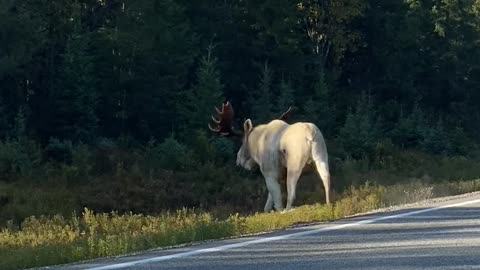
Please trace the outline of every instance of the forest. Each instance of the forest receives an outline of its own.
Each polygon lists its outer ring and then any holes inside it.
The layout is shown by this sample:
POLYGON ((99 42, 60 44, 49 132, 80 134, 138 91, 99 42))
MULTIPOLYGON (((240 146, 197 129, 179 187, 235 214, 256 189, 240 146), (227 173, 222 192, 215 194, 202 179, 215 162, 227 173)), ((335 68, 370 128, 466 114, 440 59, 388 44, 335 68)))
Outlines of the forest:
MULTIPOLYGON (((386 185, 411 181, 471 180, 480 174, 480 0, 234 0, 0 0, 0 224, 17 224, 31 215, 69 214, 87 207, 98 212, 118 211, 150 214, 184 207, 204 209, 220 213, 251 212, 262 209, 267 194, 264 181, 258 171, 249 172, 235 166, 235 155, 241 142, 214 135, 208 128, 215 107, 229 100, 235 109, 235 124, 238 128, 249 117, 256 126, 279 117, 291 105, 293 109, 289 122, 307 121, 315 123, 324 135, 329 151, 333 188, 338 195, 348 187, 369 181, 386 185)), ((297 204, 324 202, 320 180, 300 181, 304 185, 297 204)))

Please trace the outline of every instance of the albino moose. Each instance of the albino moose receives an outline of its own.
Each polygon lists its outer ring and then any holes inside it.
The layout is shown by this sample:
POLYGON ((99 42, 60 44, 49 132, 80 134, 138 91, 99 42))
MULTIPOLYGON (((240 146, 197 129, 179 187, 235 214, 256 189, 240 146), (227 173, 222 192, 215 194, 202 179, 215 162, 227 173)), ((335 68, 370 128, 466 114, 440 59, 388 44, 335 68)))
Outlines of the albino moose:
POLYGON ((232 124, 234 115, 233 107, 228 101, 223 104, 221 110, 215 107, 218 117, 211 116, 216 125, 215 129, 209 125, 210 130, 222 136, 233 136, 242 138, 242 145, 237 154, 237 165, 249 170, 258 165, 263 176, 264 176, 269 194, 264 209, 266 213, 274 208, 278 211, 284 210, 281 194, 280 178, 285 170, 287 178, 287 199, 286 210, 291 209, 295 196, 297 182, 307 162, 313 161, 322 180, 325 190, 326 203, 330 205, 330 177, 327 151, 323 136, 319 129, 314 124, 301 122, 289 125, 285 121, 291 108, 278 119, 272 121, 267 124, 258 125, 254 127, 251 120, 247 119, 243 125, 243 132, 235 129, 232 124))

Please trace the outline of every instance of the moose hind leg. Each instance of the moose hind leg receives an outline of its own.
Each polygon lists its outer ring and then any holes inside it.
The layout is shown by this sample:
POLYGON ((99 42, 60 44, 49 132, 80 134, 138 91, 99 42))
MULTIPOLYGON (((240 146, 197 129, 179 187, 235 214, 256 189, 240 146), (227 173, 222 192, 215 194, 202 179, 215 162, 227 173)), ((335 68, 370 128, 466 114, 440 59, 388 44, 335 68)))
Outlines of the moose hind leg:
POLYGON ((287 191, 288 195, 287 196, 287 203, 286 208, 287 210, 291 209, 292 206, 296 196, 296 186, 299 178, 302 172, 302 170, 288 170, 287 177, 287 191))
POLYGON ((316 167, 319 174, 322 180, 324 186, 325 192, 326 202, 329 206, 330 202, 330 175, 329 171, 328 164, 322 161, 315 161, 316 167))
MULTIPOLYGON (((280 184, 278 181, 277 177, 270 176, 266 176, 265 179, 267 188, 272 197, 274 208, 278 211, 280 211, 284 209, 281 196, 281 189, 280 184)), ((268 203, 268 198, 267 201, 268 203)))
POLYGON ((266 203, 265 202, 264 212, 270 212, 273 208, 273 198, 270 192, 269 191, 268 196, 266 203))

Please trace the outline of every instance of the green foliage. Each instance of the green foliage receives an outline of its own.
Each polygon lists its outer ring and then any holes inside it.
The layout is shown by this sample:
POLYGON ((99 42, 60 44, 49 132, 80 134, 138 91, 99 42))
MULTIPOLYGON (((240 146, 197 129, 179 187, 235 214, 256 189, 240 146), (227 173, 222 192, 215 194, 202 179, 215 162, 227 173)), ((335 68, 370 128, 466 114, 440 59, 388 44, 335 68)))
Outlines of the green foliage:
POLYGON ((328 135, 332 134, 335 127, 335 120, 336 115, 335 108, 330 88, 327 83, 325 78, 325 74, 322 70, 319 75, 313 86, 313 93, 305 103, 304 110, 305 118, 314 123, 319 127, 322 132, 328 135))
POLYGON ((122 135, 130 135, 145 142, 151 137, 163 139, 174 129, 181 128, 179 115, 177 111, 178 105, 184 101, 181 93, 189 84, 189 72, 197 54, 195 34, 191 30, 189 19, 186 15, 184 6, 176 1, 168 0, 153 1, 149 0, 129 1, 123 4, 115 3, 110 5, 92 4, 106 13, 105 18, 101 18, 95 30, 94 50, 96 61, 97 74, 100 79, 97 92, 99 101, 97 109, 101 131, 104 136, 116 138, 122 135))
POLYGON ((451 153, 458 155, 471 155, 469 156, 475 155, 476 152, 478 147, 472 139, 467 136, 463 128, 459 127, 455 127, 452 131, 451 129, 449 133, 450 143, 450 147, 451 153))
POLYGON ((307 0, 305 1, 299 1, 297 5, 298 10, 305 24, 307 33, 310 43, 310 48, 314 54, 318 59, 317 61, 321 69, 325 68, 328 62, 338 63, 343 58, 345 53, 349 50, 353 50, 359 42, 360 34, 349 27, 352 22, 361 17, 368 2, 362 0, 348 1, 344 0, 336 1, 328 1, 322 2, 307 0))
POLYGON ((435 126, 430 127, 426 129, 424 135, 423 133, 424 138, 422 142, 421 141, 421 146, 428 152, 435 154, 446 154, 450 152, 451 147, 447 132, 445 131, 442 120, 440 118, 435 126))
MULTIPOLYGON (((0 16, 2 20, 0 27, 0 80, 3 84, 9 81, 4 79, 7 75, 11 75, 23 65, 30 61, 37 48, 40 37, 43 33, 36 31, 39 21, 38 15, 37 11, 30 7, 31 3, 27 3, 19 1, 8 0, 2 2, 0 9, 0 16)), ((5 88, 1 91, 7 91, 5 88)))
POLYGON ((373 107, 371 96, 367 96, 364 92, 358 101, 354 112, 349 113, 346 118, 344 126, 340 129, 339 140, 347 154, 355 158, 359 158, 371 153, 374 147, 380 138, 381 131, 373 107))
POLYGON ((33 177, 35 170, 40 163, 41 159, 41 151, 37 144, 34 141, 24 138, 12 139, 0 142, 0 180, 9 181, 24 177, 33 177))
POLYGON ((372 185, 367 181, 364 185, 357 188, 352 187, 344 193, 344 197, 336 203, 334 211, 336 218, 340 218, 358 213, 364 213, 375 209, 380 207, 386 188, 381 186, 372 185))
POLYGON ((72 143, 69 141, 62 141, 57 138, 50 138, 49 143, 46 147, 45 150, 46 158, 49 160, 62 163, 69 164, 72 162, 72 143))
POLYGON ((416 105, 409 116, 406 117, 401 115, 398 123, 390 133, 390 135, 394 142, 396 144, 406 148, 420 148, 428 153, 448 155, 465 155, 470 152, 473 153, 474 145, 469 137, 464 132, 462 128, 458 127, 454 128, 451 130, 447 130, 442 119, 438 118, 437 122, 432 126, 425 117, 423 112, 416 105), (470 151, 466 149, 470 147, 470 151))
POLYGON ((197 83, 194 85, 192 90, 190 90, 186 93, 185 102, 180 103, 179 105, 189 131, 192 129, 204 129, 211 121, 210 117, 213 112, 213 108, 220 105, 224 101, 223 94, 223 85, 220 80, 220 74, 217 65, 217 59, 213 54, 214 45, 210 45, 207 51, 207 55, 202 57, 198 70, 196 74, 197 78, 197 83))
POLYGON ((192 153, 187 146, 179 142, 175 139, 174 134, 169 135, 162 143, 158 144, 153 140, 150 141, 147 146, 145 155, 146 155, 145 161, 148 167, 153 169, 158 166, 160 168, 168 170, 185 170, 191 167, 193 162, 192 157, 192 153))
POLYGON ((294 106, 295 102, 294 96, 295 92, 295 91, 290 81, 286 81, 283 77, 278 86, 278 94, 277 96, 275 109, 276 115, 280 116, 281 114, 287 110, 290 106, 294 106))
POLYGON ((222 137, 214 139, 212 139, 207 142, 212 145, 216 150, 216 155, 220 162, 229 163, 233 164, 233 162, 235 158, 236 151, 234 143, 230 140, 226 138, 222 137))
POLYGON ((52 181, 47 185, 44 183, 34 183, 30 180, 22 180, 11 183, 6 183, 0 182, 0 220, 2 220, 2 228, 6 224, 12 226, 20 225, 25 219, 31 216, 52 215, 58 214, 66 216, 71 214, 75 210, 79 209, 78 200, 79 190, 71 190, 57 184, 55 186, 52 181))
POLYGON ((27 138, 26 127, 26 121, 25 108, 21 106, 14 120, 13 137, 18 139, 27 138))
POLYGON ((96 134, 97 117, 95 113, 96 108, 97 96, 95 88, 95 79, 93 67, 93 57, 87 53, 90 45, 87 37, 83 36, 78 36, 74 34, 67 42, 65 52, 62 57, 64 65, 58 81, 53 104, 54 108, 51 121, 54 136, 69 140, 78 141, 91 142, 96 134))
POLYGON ((207 136, 207 131, 203 130, 196 130, 191 136, 189 145, 195 156, 195 159, 203 163, 208 161, 215 162, 219 162, 219 164, 224 164, 228 162, 232 162, 234 157, 234 145, 233 141, 224 137, 211 136, 207 136))
POLYGON ((255 123, 262 124, 266 123, 273 119, 273 115, 272 90, 272 79, 273 73, 267 62, 265 62, 262 69, 260 78, 260 82, 257 90, 251 92, 249 98, 249 102, 251 109, 251 117, 255 123))
MULTIPOLYGON (((197 129, 204 130, 212 109, 226 98, 234 103, 237 121, 251 116, 257 124, 268 122, 294 103, 303 110, 302 120, 316 123, 327 137, 350 141, 348 129, 355 129, 355 112, 348 115, 348 108, 357 106, 358 89, 368 89, 375 98, 375 114, 382 117, 381 134, 392 138, 393 144, 407 148, 419 148, 433 153, 470 154, 461 143, 450 143, 450 149, 439 149, 441 143, 459 136, 477 145, 479 132, 477 126, 480 116, 477 105, 480 68, 479 54, 480 26, 478 19, 478 3, 472 0, 460 3, 453 1, 436 2, 363 0, 349 1, 277 1, 221 3, 209 0, 196 1, 143 0, 107 4, 100 2, 79 3, 74 1, 44 4, 28 1, 6 1, 0 10, 2 16, 0 62, 1 138, 19 136, 12 131, 18 116, 23 117, 24 135, 44 145, 52 138, 86 143, 91 146, 100 136, 116 140, 125 135, 142 144, 152 137, 162 140, 173 131, 180 135, 179 140, 189 145, 188 132, 197 129), (403 114, 399 108, 409 108, 413 102, 418 103, 410 114, 403 114), (440 128, 430 121, 440 115, 444 120, 440 128), (208 48, 203 58, 198 48, 208 48), (459 127, 463 134, 452 132, 459 127), (258 79, 258 63, 262 63, 258 79)), ((371 148, 371 142, 362 143, 358 141, 346 146, 347 155, 358 157, 364 155, 347 151, 364 152, 371 148)))
POLYGON ((82 184, 87 183, 90 178, 91 178, 93 166, 92 165, 92 151, 87 145, 83 144, 73 145, 69 150, 61 147, 66 145, 62 144, 56 146, 61 148, 59 150, 57 147, 57 155, 63 151, 67 150, 67 153, 64 152, 63 154, 67 154, 70 162, 66 163, 64 159, 55 161, 56 164, 47 164, 47 173, 49 178, 57 178, 66 179, 68 184, 82 184))
MULTIPOLYGON (((7 127, 8 125, 8 117, 6 117, 6 113, 5 112, 6 108, 5 104, 3 104, 1 96, 0 97, 0 127, 7 127)), ((1 128, 0 131, 0 138, 2 138, 6 137, 7 133, 7 131, 5 128, 1 128)))
POLYGON ((391 136, 394 142, 398 145, 405 147, 417 147, 423 140, 424 130, 426 127, 426 120, 423 113, 421 109, 416 105, 408 116, 400 115, 400 119, 391 132, 391 136))

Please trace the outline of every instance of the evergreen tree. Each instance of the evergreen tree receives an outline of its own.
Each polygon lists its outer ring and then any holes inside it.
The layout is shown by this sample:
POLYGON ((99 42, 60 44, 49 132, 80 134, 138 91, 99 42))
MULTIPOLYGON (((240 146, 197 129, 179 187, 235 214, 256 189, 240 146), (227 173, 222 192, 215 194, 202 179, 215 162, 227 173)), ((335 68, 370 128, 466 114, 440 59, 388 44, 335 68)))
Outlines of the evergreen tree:
POLYGON ((469 147, 455 147, 462 138, 480 138, 480 110, 478 104, 480 97, 480 5, 476 0, 413 1, 375 0, 310 1, 270 0, 262 1, 166 0, 58 1, 5 0, 0 7, 0 138, 14 137, 15 118, 22 109, 26 134, 45 144, 51 138, 91 141, 100 136, 115 138, 125 135, 142 142, 154 137, 160 140, 178 128, 203 130, 214 105, 220 105, 224 95, 234 102, 237 117, 252 117, 256 124, 269 122, 295 103, 301 106, 303 120, 315 122, 327 136, 351 141, 355 128, 374 126, 380 115, 385 122, 385 128, 396 145, 438 153, 446 152, 439 147, 445 136, 450 142, 448 153, 464 153, 469 147), (356 97, 360 94, 358 89, 369 89, 376 100, 374 112, 367 113, 369 121, 362 118, 356 97), (211 50, 197 63, 201 49, 211 42, 216 41, 215 58, 211 50), (275 66, 275 74, 289 74, 288 80, 278 80, 270 68, 275 66), (429 124, 430 119, 436 119, 439 114, 442 118, 441 124, 429 124), (408 110, 415 101, 419 102, 412 111, 408 110), (406 108, 407 113, 399 115, 400 108, 406 108), (258 71, 256 64, 264 63, 258 71), (347 114, 350 107, 357 109, 347 114))
POLYGON ((375 145, 381 137, 381 131, 373 106, 372 100, 370 95, 366 95, 363 91, 356 105, 355 111, 347 114, 346 120, 344 126, 340 128, 339 140, 347 154, 355 158, 360 158, 371 153, 375 145))
POLYGON ((406 116, 401 112, 399 119, 393 130, 390 132, 393 142, 397 145, 408 148, 413 147, 418 147, 423 140, 423 136, 427 127, 427 121, 418 103, 416 103, 413 108, 410 114, 406 116))
POLYGON ((13 134, 11 134, 11 138, 12 137, 19 140, 24 138, 27 136, 26 127, 26 111, 24 107, 20 107, 18 112, 15 118, 14 123, 13 134))
POLYGON ((330 135, 335 129, 335 120, 336 116, 335 105, 333 100, 331 96, 331 92, 329 87, 325 79, 325 72, 320 72, 319 76, 313 87, 313 93, 307 100, 304 105, 304 109, 305 119, 310 119, 307 121, 312 121, 325 133, 330 135))
MULTIPOLYGON (((13 135, 11 129, 13 127, 16 115, 21 107, 27 108, 29 99, 33 92, 33 83, 38 84, 40 80, 35 79, 39 77, 36 70, 30 68, 33 64, 33 59, 41 50, 46 41, 45 36, 45 32, 38 29, 44 26, 44 21, 41 15, 39 4, 34 1, 6 0, 1 2, 0 7, 0 108, 1 112, 0 121, 0 138, 13 135)), ((24 121, 30 122, 29 118, 24 121)))
POLYGON ((251 109, 251 114, 250 118, 258 124, 265 123, 273 119, 274 115, 273 114, 272 91, 271 89, 272 85, 272 79, 273 73, 266 61, 263 66, 260 78, 260 82, 257 91, 251 91, 249 98, 249 105, 251 109))
POLYGON ((105 133, 115 137, 121 134, 127 134, 145 141, 152 137, 163 138, 180 125, 177 110, 178 104, 183 101, 180 92, 189 85, 189 71, 197 53, 195 45, 196 38, 190 27, 190 22, 181 3, 171 0, 146 0, 134 1, 126 1, 119 6, 114 20, 110 28, 103 32, 97 45, 101 57, 98 62, 99 74, 103 81, 100 91, 99 112, 101 123, 105 133))
POLYGON ((278 93, 276 101, 276 105, 275 114, 279 116, 284 112, 291 106, 294 106, 295 102, 294 97, 294 90, 290 82, 285 80, 286 79, 282 78, 279 84, 278 89, 278 93))
POLYGON ((443 154, 445 155, 450 153, 450 147, 451 149, 450 141, 446 132, 444 126, 443 122, 441 118, 439 118, 435 125, 425 129, 423 136, 423 139, 421 143, 422 149, 428 152, 435 154, 443 154))
POLYGON ((213 108, 218 107, 224 102, 223 91, 223 84, 221 83, 220 74, 217 65, 217 59, 213 54, 214 45, 209 45, 206 55, 202 57, 199 67, 196 73, 197 77, 197 83, 186 94, 185 101, 179 104, 179 109, 182 113, 187 130, 198 129, 205 129, 206 125, 211 122, 210 117, 214 111, 213 108))
POLYGON ((6 111, 6 106, 3 104, 1 96, 0 97, 0 140, 6 138, 8 131, 8 119, 6 116, 5 109, 6 111))
POLYGON ((63 67, 57 82, 57 90, 53 102, 54 107, 51 120, 52 135, 62 139, 66 139, 74 141, 79 141, 90 142, 95 138, 97 121, 96 113, 97 97, 95 86, 95 79, 93 71, 92 57, 88 55, 88 51, 89 39, 85 36, 77 35, 73 35, 67 43, 66 49, 63 58, 63 67))

